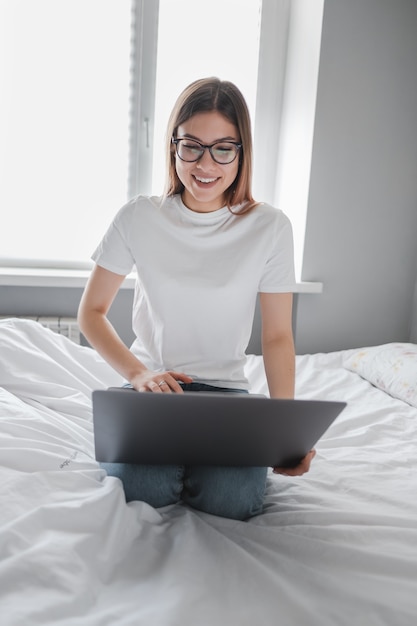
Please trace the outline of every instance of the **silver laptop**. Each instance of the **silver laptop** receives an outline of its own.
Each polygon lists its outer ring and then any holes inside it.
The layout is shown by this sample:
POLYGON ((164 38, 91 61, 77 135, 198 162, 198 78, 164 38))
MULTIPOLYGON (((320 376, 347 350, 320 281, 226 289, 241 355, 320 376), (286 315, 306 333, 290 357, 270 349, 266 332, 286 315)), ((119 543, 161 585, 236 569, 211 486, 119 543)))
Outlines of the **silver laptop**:
POLYGON ((296 465, 316 443, 347 404, 342 402, 307 400, 281 400, 246 394, 206 392, 187 392, 183 394, 139 393, 131 389, 111 388, 93 392, 93 411, 96 460, 103 462, 115 462, 122 463, 239 466, 277 466, 290 467, 296 465))

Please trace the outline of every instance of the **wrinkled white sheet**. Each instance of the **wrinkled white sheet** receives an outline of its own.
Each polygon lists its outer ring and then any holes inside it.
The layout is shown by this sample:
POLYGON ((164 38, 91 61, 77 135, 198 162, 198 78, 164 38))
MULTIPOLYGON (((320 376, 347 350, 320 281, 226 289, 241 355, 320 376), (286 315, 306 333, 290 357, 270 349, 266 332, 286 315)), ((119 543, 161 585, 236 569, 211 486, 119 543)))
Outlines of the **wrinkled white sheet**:
MULTIPOLYGON (((90 396, 91 389, 120 384, 120 378, 91 350, 76 345, 31 321, 0 321, 0 620, 6 626, 67 624, 85 626, 224 626, 310 626, 409 626, 416 622, 417 604, 417 410, 389 396, 342 367, 343 352, 297 357, 297 397, 345 400, 349 405, 317 445, 317 456, 309 473, 300 479, 270 475, 264 514, 244 523, 202 514, 179 505, 156 510, 141 502, 126 504, 119 480, 106 476, 94 459, 90 396)), ((266 393, 266 385, 260 357, 250 356, 247 368, 254 392, 266 393)))

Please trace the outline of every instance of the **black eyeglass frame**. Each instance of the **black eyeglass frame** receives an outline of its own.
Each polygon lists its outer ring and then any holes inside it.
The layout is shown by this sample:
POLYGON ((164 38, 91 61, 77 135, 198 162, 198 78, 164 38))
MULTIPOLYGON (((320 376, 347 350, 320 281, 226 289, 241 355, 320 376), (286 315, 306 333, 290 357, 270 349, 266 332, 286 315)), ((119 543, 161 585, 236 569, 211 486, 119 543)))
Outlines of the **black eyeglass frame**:
POLYGON ((228 165, 236 160, 240 150, 242 147, 242 143, 227 140, 223 141, 217 141, 210 145, 205 145, 195 139, 187 138, 189 137, 176 138, 172 137, 172 142, 176 147, 176 153, 181 160, 189 163, 196 162, 201 159, 204 155, 205 150, 208 149, 210 154, 212 158, 217 164, 224 165, 228 165), (198 144, 203 150, 201 155, 196 158, 192 160, 186 160, 181 157, 178 152, 178 144, 182 141, 189 141, 198 144), (213 154, 212 149, 216 144, 230 144, 236 147, 236 153, 233 159, 227 163, 223 163, 218 161, 213 154))

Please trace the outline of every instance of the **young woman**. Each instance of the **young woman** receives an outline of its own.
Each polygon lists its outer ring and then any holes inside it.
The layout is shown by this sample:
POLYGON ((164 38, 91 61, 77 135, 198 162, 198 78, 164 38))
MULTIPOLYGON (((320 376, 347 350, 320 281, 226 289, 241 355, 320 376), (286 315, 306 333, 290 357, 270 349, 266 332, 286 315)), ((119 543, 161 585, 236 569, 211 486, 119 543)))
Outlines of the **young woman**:
MULTIPOLYGON (((187 87, 179 97, 170 116, 167 132, 167 183, 163 197, 135 197, 119 211, 93 256, 95 264, 80 304, 79 321, 82 331, 92 345, 138 392, 167 393, 219 389, 245 394, 249 386, 244 374, 245 352, 250 336, 257 294, 260 294, 263 357, 270 395, 275 398, 292 398, 294 393, 294 348, 291 322, 292 296, 294 282, 292 232, 289 220, 281 211, 254 201, 251 190, 252 146, 249 113, 243 96, 233 83, 211 78, 196 81, 187 87), (108 311, 124 279, 134 266, 138 272, 133 309, 133 327, 136 339, 130 349, 124 345, 107 318, 108 311)), ((122 479, 127 500, 144 500, 156 508, 181 501, 195 508, 214 514, 244 520, 262 511, 267 468, 149 466, 121 464, 103 464, 108 473, 122 479)), ((274 468, 274 472, 298 475, 307 471, 314 454, 312 450, 295 469, 274 468)))

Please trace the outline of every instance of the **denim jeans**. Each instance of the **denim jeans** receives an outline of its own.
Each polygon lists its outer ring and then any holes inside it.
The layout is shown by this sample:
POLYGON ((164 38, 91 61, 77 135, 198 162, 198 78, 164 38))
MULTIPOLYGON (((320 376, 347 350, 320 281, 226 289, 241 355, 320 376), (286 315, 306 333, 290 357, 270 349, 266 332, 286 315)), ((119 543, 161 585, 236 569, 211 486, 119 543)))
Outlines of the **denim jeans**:
MULTIPOLYGON (((100 463, 107 474, 118 478, 122 481, 127 502, 135 500, 143 501, 157 508, 181 502, 195 509, 218 516, 243 520, 262 513, 267 473, 267 467, 176 466, 170 465, 141 465, 114 463, 100 463)), ((233 393, 247 393, 243 390, 227 389, 196 383, 182 384, 184 391, 225 391, 233 393)))

